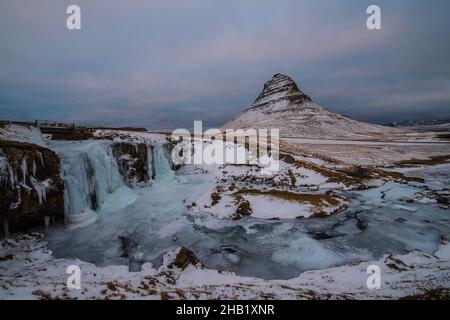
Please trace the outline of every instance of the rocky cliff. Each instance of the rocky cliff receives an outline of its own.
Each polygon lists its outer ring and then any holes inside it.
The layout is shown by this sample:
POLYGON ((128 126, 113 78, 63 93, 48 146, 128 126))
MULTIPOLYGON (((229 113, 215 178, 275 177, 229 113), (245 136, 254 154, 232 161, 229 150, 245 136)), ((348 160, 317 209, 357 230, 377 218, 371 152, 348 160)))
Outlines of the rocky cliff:
POLYGON ((149 158, 147 145, 143 143, 115 142, 111 146, 113 154, 116 159, 120 173, 123 177, 128 186, 132 187, 147 182, 149 179, 148 160, 149 158))
POLYGON ((13 141, 0 141, 0 221, 2 225, 0 233, 10 233, 26 230, 34 227, 43 226, 57 219, 64 217, 64 184, 60 177, 60 162, 56 153, 44 147, 30 143, 13 141))

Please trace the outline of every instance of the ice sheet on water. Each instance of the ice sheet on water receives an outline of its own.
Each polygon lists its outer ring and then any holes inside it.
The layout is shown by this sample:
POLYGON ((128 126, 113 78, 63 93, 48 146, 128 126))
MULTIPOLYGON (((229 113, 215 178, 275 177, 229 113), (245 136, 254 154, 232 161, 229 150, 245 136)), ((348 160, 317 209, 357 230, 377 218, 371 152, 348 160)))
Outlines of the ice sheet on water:
POLYGON ((292 265, 300 270, 317 269, 327 268, 334 265, 361 260, 367 260, 371 258, 371 256, 369 252, 348 247, 337 250, 337 248, 323 242, 315 240, 304 234, 299 234, 291 240, 286 248, 282 248, 274 252, 272 256, 273 260, 283 265, 292 265))

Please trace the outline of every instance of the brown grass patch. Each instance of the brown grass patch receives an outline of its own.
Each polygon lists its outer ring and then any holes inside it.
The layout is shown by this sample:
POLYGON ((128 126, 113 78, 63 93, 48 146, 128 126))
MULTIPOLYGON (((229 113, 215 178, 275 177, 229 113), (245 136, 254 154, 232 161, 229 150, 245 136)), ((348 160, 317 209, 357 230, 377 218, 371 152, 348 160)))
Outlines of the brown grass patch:
POLYGON ((406 168, 412 167, 425 166, 433 166, 448 163, 450 160, 450 155, 442 155, 440 156, 436 156, 426 159, 416 159, 402 160, 394 163, 398 166, 406 168))
POLYGON ((235 195, 253 195, 255 196, 260 195, 264 195, 285 200, 290 201, 304 203, 308 203, 317 206, 323 205, 338 206, 340 203, 339 198, 335 196, 318 194, 300 194, 287 191, 277 190, 268 190, 246 189, 237 191, 235 195))
POLYGON ((399 299, 402 300, 450 300, 450 289, 448 288, 437 288, 435 289, 431 289, 424 292, 420 294, 412 295, 401 298, 399 299))

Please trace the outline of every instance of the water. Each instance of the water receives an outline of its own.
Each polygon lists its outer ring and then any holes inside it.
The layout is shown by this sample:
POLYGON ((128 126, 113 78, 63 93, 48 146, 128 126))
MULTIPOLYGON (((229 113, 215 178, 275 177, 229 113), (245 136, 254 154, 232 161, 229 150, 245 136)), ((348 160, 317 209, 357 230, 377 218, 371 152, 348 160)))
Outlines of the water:
MULTIPOLYGON (((208 268, 234 271, 241 275, 273 279, 287 279, 295 277, 305 270, 325 268, 346 263, 378 258, 387 252, 404 253, 417 249, 433 254, 437 250, 440 239, 450 237, 450 211, 441 208, 436 204, 407 203, 407 199, 412 198, 421 186, 406 185, 389 183, 379 188, 348 193, 352 203, 346 211, 324 219, 269 221, 251 218, 236 221, 220 220, 207 213, 193 213, 186 210, 185 202, 192 201, 211 188, 215 181, 212 174, 200 175, 176 175, 170 170, 164 150, 158 146, 154 150, 156 176, 154 182, 146 187, 132 190, 122 185, 104 195, 102 207, 96 211, 97 219, 93 224, 72 230, 62 227, 51 227, 47 233, 50 248, 57 257, 78 258, 101 266, 114 265, 129 265, 131 271, 136 271, 143 262, 152 262, 155 267, 161 265, 163 253, 181 246, 191 249, 208 268), (123 239, 131 239, 128 253, 124 256, 123 239)), ((99 160, 108 161, 107 151, 98 151, 99 160)), ((423 173, 426 177, 433 178, 432 171, 423 173)))

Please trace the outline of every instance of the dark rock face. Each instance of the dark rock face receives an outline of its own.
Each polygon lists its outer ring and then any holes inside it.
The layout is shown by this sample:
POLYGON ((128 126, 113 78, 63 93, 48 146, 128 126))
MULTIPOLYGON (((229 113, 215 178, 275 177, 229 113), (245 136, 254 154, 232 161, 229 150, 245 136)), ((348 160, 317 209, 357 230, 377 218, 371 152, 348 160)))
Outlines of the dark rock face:
MULTIPOLYGON (((185 165, 183 164, 177 164, 173 163, 171 156, 170 156, 172 152, 175 147, 179 142, 175 142, 168 139, 167 138, 167 142, 163 145, 163 147, 167 154, 167 158, 169 162, 169 164, 172 170, 177 170, 183 167, 185 165)), ((182 156, 182 154, 178 155, 181 156, 182 156)))
POLYGON ((295 162, 295 158, 292 156, 288 154, 280 154, 280 160, 284 161, 286 163, 290 164, 294 164, 295 162))
POLYGON ((74 126, 54 127, 41 127, 40 129, 43 134, 49 134, 52 140, 87 140, 93 138, 92 132, 93 130, 89 128, 80 127, 74 126))
POLYGON ((64 217, 64 184, 60 177, 60 161, 56 153, 48 149, 34 144, 14 141, 0 141, 0 221, 2 225, 0 233, 7 233, 6 229, 12 233, 17 232, 44 225, 44 220, 48 222, 64 217))
POLYGON ((171 262, 168 266, 169 268, 173 268, 175 267, 182 270, 186 269, 189 265, 199 266, 203 265, 202 264, 192 251, 184 247, 181 247, 173 262, 171 262))
POLYGON ((131 187, 147 182, 149 180, 148 171, 148 154, 146 144, 142 143, 115 142, 111 147, 119 168, 119 171, 128 185, 131 187))
POLYGON ((239 205, 237 209, 236 210, 235 214, 232 219, 234 220, 238 220, 242 218, 244 216, 249 216, 251 215, 253 211, 249 202, 250 201, 244 200, 239 204, 239 205))
POLYGON ((285 100, 293 104, 302 104, 306 102, 312 102, 311 98, 299 90, 295 82, 289 77, 285 75, 281 74, 275 74, 273 78, 265 83, 262 93, 261 93, 250 108, 253 109, 264 107, 270 104, 285 100))

